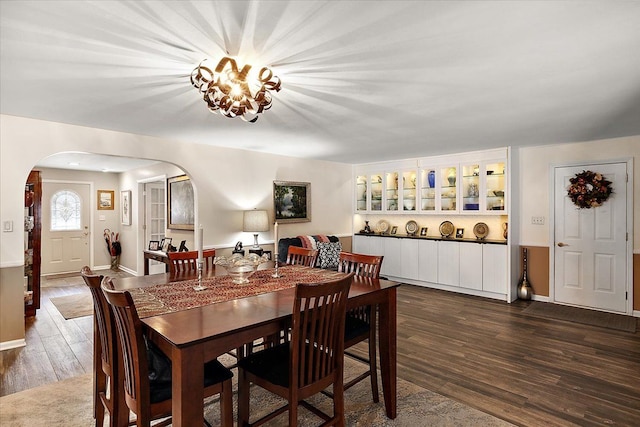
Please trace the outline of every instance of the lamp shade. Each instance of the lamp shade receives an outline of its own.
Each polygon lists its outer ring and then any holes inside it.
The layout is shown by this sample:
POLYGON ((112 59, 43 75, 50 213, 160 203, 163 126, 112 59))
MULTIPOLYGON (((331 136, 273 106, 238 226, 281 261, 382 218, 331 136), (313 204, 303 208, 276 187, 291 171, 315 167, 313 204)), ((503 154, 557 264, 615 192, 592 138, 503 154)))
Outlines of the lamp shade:
POLYGON ((243 232, 260 232, 269 230, 269 219, 268 214, 266 210, 252 210, 248 211, 244 211, 243 222, 243 232))

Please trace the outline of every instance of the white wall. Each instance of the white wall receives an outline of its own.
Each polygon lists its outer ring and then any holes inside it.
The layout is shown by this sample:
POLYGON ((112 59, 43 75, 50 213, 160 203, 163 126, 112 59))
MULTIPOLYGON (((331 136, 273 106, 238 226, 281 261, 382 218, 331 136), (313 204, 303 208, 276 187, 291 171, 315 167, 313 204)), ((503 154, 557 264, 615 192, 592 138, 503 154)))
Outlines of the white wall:
POLYGON ((597 161, 620 160, 633 159, 635 169, 633 186, 634 190, 633 222, 634 226, 633 246, 635 251, 640 249, 640 172, 638 168, 640 164, 640 136, 627 137, 597 141, 519 148, 519 161, 515 168, 519 171, 519 179, 520 203, 519 208, 521 225, 520 234, 520 244, 534 246, 549 246, 549 221, 551 197, 550 171, 551 165, 586 163, 597 161), (544 225, 531 225, 531 216, 544 216, 546 220, 544 225))
MULTIPOLYGON (((352 233, 351 165, 279 156, 255 152, 184 143, 170 140, 4 115, 0 115, 0 222, 10 220, 14 222, 14 233, 1 233, 0 268, 16 268, 23 265, 23 234, 20 226, 23 222, 24 186, 29 172, 40 159, 62 152, 75 151, 151 159, 174 164, 190 175, 196 191, 198 217, 195 223, 202 224, 205 230, 204 244, 208 246, 232 244, 240 237, 242 210, 256 208, 268 209, 273 219, 272 184, 274 180, 311 182, 312 222, 282 225, 279 231, 282 237, 303 234, 348 234, 352 233)), ((120 179, 121 188, 135 190, 138 180, 153 176, 158 172, 141 170, 120 179)), ((129 229, 121 232, 121 239, 126 248, 137 233, 137 220, 129 229)), ((0 296, 0 311, 9 305, 21 307, 22 301, 0 296)), ((132 268, 127 255, 125 267, 132 268)), ((137 191, 132 204, 137 205, 137 191)), ((138 218, 138 213, 133 211, 133 219, 138 218)))

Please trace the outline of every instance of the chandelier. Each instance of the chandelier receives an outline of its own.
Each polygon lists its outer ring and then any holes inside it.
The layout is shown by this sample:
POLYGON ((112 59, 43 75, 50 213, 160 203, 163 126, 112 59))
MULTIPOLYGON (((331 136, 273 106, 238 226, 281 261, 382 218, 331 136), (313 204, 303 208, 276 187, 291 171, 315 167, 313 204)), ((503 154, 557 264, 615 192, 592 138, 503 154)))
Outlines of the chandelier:
POLYGON ((249 74, 252 66, 247 64, 239 72, 236 60, 224 56, 217 65, 214 71, 202 61, 192 72, 190 79, 192 84, 202 95, 210 111, 214 113, 219 113, 230 118, 239 117, 246 121, 253 123, 257 121, 259 113, 271 108, 272 100, 270 90, 280 91, 281 81, 269 68, 263 67, 255 78, 249 74))

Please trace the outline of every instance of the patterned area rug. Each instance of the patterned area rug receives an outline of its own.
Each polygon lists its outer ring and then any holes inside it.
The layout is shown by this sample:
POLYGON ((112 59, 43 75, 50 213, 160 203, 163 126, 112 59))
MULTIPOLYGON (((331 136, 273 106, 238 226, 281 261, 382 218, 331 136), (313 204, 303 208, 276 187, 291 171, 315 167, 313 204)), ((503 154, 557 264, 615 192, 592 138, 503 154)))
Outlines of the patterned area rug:
MULTIPOLYGON (((511 426, 511 424, 400 379, 398 379, 398 417, 394 420, 387 419, 382 401, 377 404, 372 402, 369 382, 365 380, 345 392, 346 426, 405 426, 409 427, 424 426, 481 426, 486 427, 511 426)), ((0 426, 43 426, 90 427, 95 423, 92 417, 92 377, 90 373, 81 376, 20 392, 0 398, 0 426)), ((251 387, 251 415, 252 419, 268 412, 279 404, 279 399, 257 387, 251 387)), ((219 406, 218 397, 205 400, 205 417, 211 425, 219 425, 219 406)), ((299 413, 299 426, 316 426, 321 423, 319 419, 302 407, 299 413)), ((331 400, 323 395, 315 397, 314 402, 327 411, 331 409, 331 400)), ((288 420, 286 412, 264 425, 268 426, 286 426, 288 420)), ((363 366, 347 359, 346 374, 348 379, 351 372, 358 374, 363 366)), ((219 358, 225 363, 234 362, 229 356, 219 358)), ((238 390, 235 381, 237 375, 234 379, 234 393, 238 390)), ((234 394, 234 407, 237 402, 234 394)))

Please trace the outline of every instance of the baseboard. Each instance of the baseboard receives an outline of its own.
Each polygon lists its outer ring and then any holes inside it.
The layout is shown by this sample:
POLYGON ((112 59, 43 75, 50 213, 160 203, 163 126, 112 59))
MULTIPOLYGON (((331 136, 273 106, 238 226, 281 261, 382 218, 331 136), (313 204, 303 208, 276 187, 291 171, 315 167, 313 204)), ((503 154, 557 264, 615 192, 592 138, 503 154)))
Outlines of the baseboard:
POLYGON ((536 294, 532 295, 532 300, 537 301, 546 302, 550 302, 550 297, 546 296, 544 296, 534 295, 536 294))
POLYGON ((632 312, 632 316, 635 317, 640 317, 640 312, 639 310, 635 310, 632 312))
MULTIPOLYGON (((104 265, 102 266, 96 266, 92 269, 94 272, 101 271, 101 272, 106 270, 110 271, 112 266, 108 265, 104 265)), ((128 268, 123 266, 119 266, 119 270, 130 274, 134 276, 137 276, 137 272, 128 268)), ((104 274, 102 275, 106 275, 108 274, 104 274)))
POLYGON ((10 341, 2 342, 0 344, 0 351, 2 351, 26 346, 26 341, 23 337, 23 339, 14 340, 10 341))

